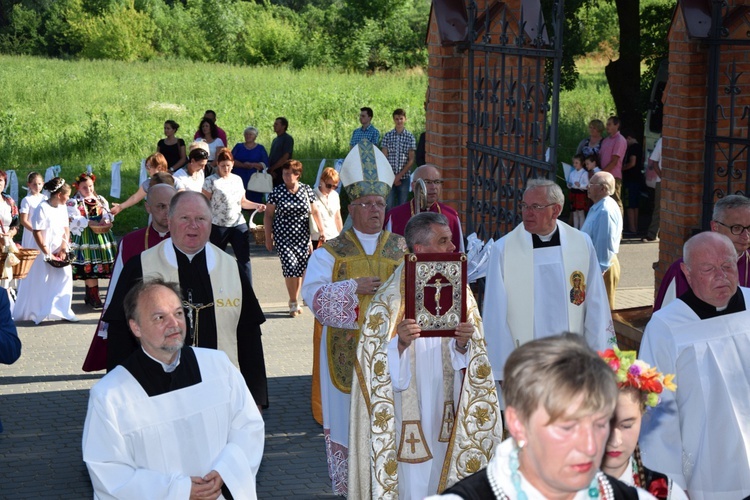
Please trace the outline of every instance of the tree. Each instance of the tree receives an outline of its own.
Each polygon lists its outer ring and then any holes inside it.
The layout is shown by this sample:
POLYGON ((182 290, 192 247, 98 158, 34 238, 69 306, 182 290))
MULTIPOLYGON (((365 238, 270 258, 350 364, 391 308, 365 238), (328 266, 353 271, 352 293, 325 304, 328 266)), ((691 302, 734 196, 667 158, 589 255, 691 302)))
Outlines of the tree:
POLYGON ((615 0, 618 16, 618 22, 620 30, 619 39, 619 58, 609 63, 605 68, 605 72, 613 99, 623 128, 633 131, 637 137, 641 137, 643 133, 643 119, 644 111, 641 106, 640 97, 640 68, 641 58, 640 35, 640 6, 638 1, 632 0, 615 0))

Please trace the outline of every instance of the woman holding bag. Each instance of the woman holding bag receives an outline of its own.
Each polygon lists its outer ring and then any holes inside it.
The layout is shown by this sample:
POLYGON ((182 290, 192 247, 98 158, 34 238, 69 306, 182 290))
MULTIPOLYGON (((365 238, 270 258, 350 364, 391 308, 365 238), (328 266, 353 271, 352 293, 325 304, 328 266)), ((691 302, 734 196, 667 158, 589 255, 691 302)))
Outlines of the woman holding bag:
MULTIPOLYGON (((232 150, 234 161, 235 174, 242 178, 243 186, 248 186, 248 182, 253 178, 256 173, 261 172, 268 167, 268 155, 264 146, 256 143, 256 140, 259 132, 257 128, 250 126, 245 129, 244 134, 245 142, 236 144, 232 150)), ((248 188, 245 197, 249 200, 258 203, 263 202, 263 193, 271 192, 273 186, 271 182, 270 189, 262 191, 255 191, 248 188)))
POLYGON ((232 173, 234 162, 232 154, 228 149, 224 148, 218 151, 216 156, 217 164, 216 172, 205 179, 202 190, 203 195, 210 201, 212 216, 212 225, 210 241, 224 251, 230 242, 236 258, 245 271, 252 284, 250 257, 249 230, 242 213, 242 209, 265 211, 265 205, 250 201, 245 198, 245 190, 243 182, 238 175, 232 173))
MULTIPOLYGON (((304 275, 312 248, 310 237, 310 216, 319 228, 323 226, 315 205, 316 197, 310 186, 299 182, 303 168, 301 161, 289 160, 282 165, 283 184, 277 186, 269 196, 264 221, 266 248, 271 252, 275 246, 281 261, 282 271, 289 296, 289 313, 292 318, 302 313, 298 300, 304 275)), ((326 238, 322 234, 321 241, 326 238)))

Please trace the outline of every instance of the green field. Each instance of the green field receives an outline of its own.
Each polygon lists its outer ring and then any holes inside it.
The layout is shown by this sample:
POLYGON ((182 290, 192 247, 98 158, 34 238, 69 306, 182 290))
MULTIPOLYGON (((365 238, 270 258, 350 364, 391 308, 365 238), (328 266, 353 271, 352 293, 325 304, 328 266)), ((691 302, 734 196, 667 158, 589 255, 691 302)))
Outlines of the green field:
MULTIPOLYGON (((427 83, 427 76, 421 71, 378 73, 367 75, 318 70, 293 71, 285 69, 240 67, 216 64, 172 61, 129 63, 106 61, 67 61, 28 57, 0 56, 0 95, 5 96, 0 115, 0 169, 16 169, 21 180, 30 170, 43 170, 52 165, 61 164, 63 177, 71 180, 90 164, 99 178, 97 186, 99 192, 108 198, 110 181, 109 164, 123 160, 123 198, 109 202, 122 201, 136 190, 140 161, 154 151, 162 133, 163 120, 173 119, 181 125, 178 137, 191 138, 205 109, 216 109, 219 124, 227 133, 231 146, 241 141, 244 128, 251 125, 261 130, 258 142, 269 148, 273 138, 272 123, 277 116, 286 116, 290 122, 289 132, 295 139, 295 155, 306 167, 303 177, 309 182, 313 177, 322 158, 340 158, 349 150, 348 142, 361 106, 368 105, 375 110, 374 123, 382 133, 392 128, 391 111, 399 106, 407 110, 407 128, 416 134, 424 130, 423 102, 427 83)), ((586 125, 591 118, 605 119, 614 109, 601 64, 586 62, 581 66, 581 82, 576 90, 561 94, 560 133, 560 160, 566 161, 574 153, 577 143, 587 132, 586 125)), ((140 207, 132 207, 117 217, 114 230, 121 235, 146 223, 146 214, 140 207)))

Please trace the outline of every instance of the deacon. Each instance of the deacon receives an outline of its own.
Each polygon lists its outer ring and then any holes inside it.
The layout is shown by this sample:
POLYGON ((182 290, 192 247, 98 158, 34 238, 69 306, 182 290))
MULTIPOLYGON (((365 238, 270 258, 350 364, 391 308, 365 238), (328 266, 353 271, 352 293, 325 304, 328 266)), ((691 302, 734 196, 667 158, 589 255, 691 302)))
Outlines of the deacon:
MULTIPOLYGON (((90 347, 82 368, 86 372, 102 370, 106 368, 107 336, 108 324, 102 320, 111 301, 113 294, 109 292, 114 290, 124 265, 133 257, 169 238, 168 219, 168 211, 171 200, 177 191, 174 186, 166 183, 152 185, 149 189, 144 203, 144 207, 151 218, 151 223, 145 228, 136 230, 125 235, 119 243, 116 261, 109 284, 107 297, 90 347)), ((162 172, 153 175, 157 180, 161 175, 173 177, 169 174, 162 172)))
POLYGON ((124 308, 128 324, 141 345, 124 362, 109 373, 91 389, 82 442, 84 460, 88 468, 96 498, 218 498, 256 498, 256 477, 264 448, 264 422, 241 375, 223 352, 185 346, 186 322, 178 284, 156 279, 138 283, 125 295, 124 308))
POLYGON ((340 178, 350 199, 349 210, 354 226, 314 251, 310 259, 302 289, 302 296, 324 328, 319 349, 321 399, 326 450, 334 495, 347 495, 347 475, 350 397, 359 331, 364 319, 364 313, 377 289, 393 272, 403 259, 406 248, 403 238, 382 229, 387 196, 394 178, 391 167, 384 155, 365 138, 350 151, 343 163, 340 178))
MULTIPOLYGON (((494 446, 502 440, 502 421, 496 392, 486 351, 481 317, 471 291, 466 287, 467 322, 458 323, 453 337, 421 337, 422 332, 415 319, 403 319, 405 270, 403 262, 375 295, 367 310, 358 345, 350 430, 349 498, 367 498, 420 499, 435 494, 475 471, 474 467, 485 467, 493 453, 494 446), (395 474, 391 466, 398 463, 395 474)), ((409 250, 414 254, 455 252, 450 226, 445 215, 425 211, 412 217, 406 226, 405 235, 409 250)))
POLYGON ((597 173, 590 179, 587 193, 593 204, 588 213, 581 230, 591 238, 602 274, 611 311, 615 309, 615 292, 620 279, 620 264, 617 256, 619 249, 623 226, 623 219, 620 210, 612 196, 615 191, 615 178, 608 172, 601 171, 597 173))
POLYGON ((137 347, 122 308, 123 299, 128 290, 142 278, 160 277, 180 283, 188 327, 187 344, 222 350, 240 370, 256 402, 264 408, 268 406, 267 385, 260 326, 265 320, 247 275, 234 258, 208 242, 211 229, 211 211, 208 200, 202 194, 184 190, 173 197, 169 207, 168 220, 171 238, 131 259, 124 267, 114 291, 113 299, 103 319, 109 323, 108 333, 107 368, 111 370, 124 361, 137 347))
POLYGON ((541 179, 528 180, 521 205, 522 223, 495 243, 491 250, 486 282, 483 318, 485 324, 493 325, 487 336, 487 349, 495 377, 500 378, 508 357, 513 350, 531 340, 568 332, 583 335, 591 349, 605 350, 615 335, 607 296, 597 256, 590 237, 558 220, 565 201, 562 191, 554 181, 541 179))
POLYGON ((732 240, 716 232, 703 232, 685 242, 681 267, 690 287, 684 294, 653 315, 645 330, 640 349, 640 358, 663 372, 675 373, 677 392, 663 391, 662 402, 644 415, 640 443, 644 466, 654 469, 658 467, 684 489, 692 500, 724 500, 744 498, 750 495, 750 335, 750 289, 738 287, 737 255, 732 240))
MULTIPOLYGON (((452 242, 457 250, 464 252, 463 234, 457 211, 451 207, 439 201, 443 182, 440 172, 436 166, 428 164, 418 167, 412 175, 412 182, 411 186, 413 193, 421 178, 425 185, 426 211, 442 214, 447 218, 452 234, 452 242)), ((413 199, 408 202, 391 209, 386 215, 385 229, 397 234, 404 235, 406 224, 414 214, 420 211, 416 205, 417 200, 413 199)))
MULTIPOLYGON (((740 195, 728 195, 718 200, 714 206, 712 220, 710 224, 711 231, 717 232, 726 236, 731 240, 738 255, 737 265, 738 267, 739 285, 745 287, 750 287, 750 198, 740 195)), ((661 282, 654 305, 654 313, 689 290, 688 282, 681 268, 684 259, 680 258, 669 267, 661 282)))

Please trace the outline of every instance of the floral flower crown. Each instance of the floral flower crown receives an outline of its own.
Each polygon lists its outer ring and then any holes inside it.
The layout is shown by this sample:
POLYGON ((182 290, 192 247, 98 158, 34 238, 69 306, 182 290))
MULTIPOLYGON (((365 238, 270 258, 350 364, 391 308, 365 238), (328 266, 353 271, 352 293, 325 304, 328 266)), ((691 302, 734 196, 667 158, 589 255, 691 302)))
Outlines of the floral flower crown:
POLYGON ((84 172, 80 174, 75 178, 75 182, 72 183, 74 189, 78 190, 78 187, 79 183, 88 179, 91 179, 92 183, 96 183, 96 176, 92 173, 84 172))
POLYGON ((636 351, 622 351, 615 347, 599 353, 600 357, 610 366, 615 373, 619 388, 632 387, 646 394, 646 406, 654 407, 659 403, 661 394, 664 389, 675 391, 674 374, 663 374, 644 361, 636 359, 636 351))

